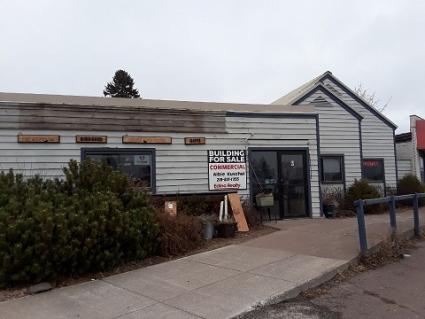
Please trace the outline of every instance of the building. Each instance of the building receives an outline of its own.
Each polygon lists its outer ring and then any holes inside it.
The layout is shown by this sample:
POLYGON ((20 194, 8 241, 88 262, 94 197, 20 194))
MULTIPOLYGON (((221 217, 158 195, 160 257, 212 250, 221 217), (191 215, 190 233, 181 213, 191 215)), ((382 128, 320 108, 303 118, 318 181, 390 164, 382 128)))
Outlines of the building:
POLYGON ((410 115, 410 132, 396 135, 397 160, 399 179, 410 174, 414 175, 423 182, 425 182, 424 168, 425 164, 425 120, 417 115, 410 115))
POLYGON ((379 188, 384 195, 388 189, 394 190, 397 185, 397 175, 394 140, 396 125, 359 96, 338 79, 330 72, 326 72, 303 85, 277 100, 272 104, 301 105, 309 104, 314 106, 315 112, 319 115, 320 129, 321 180, 322 188, 333 188, 346 189, 357 179, 366 179, 379 188))
POLYGON ((267 212, 275 218, 304 217, 320 217, 322 213, 321 197, 332 187, 342 192, 357 179, 366 178, 381 188, 383 193, 388 188, 397 187, 394 135, 395 125, 363 100, 330 73, 327 72, 269 105, 197 102, 26 94, 0 93, 0 170, 12 169, 27 176, 38 174, 49 178, 62 177, 62 168, 72 159, 78 160, 87 158, 102 159, 126 173, 136 182, 156 195, 179 194, 206 194, 235 191, 254 203, 258 194, 272 194, 273 204, 267 212))

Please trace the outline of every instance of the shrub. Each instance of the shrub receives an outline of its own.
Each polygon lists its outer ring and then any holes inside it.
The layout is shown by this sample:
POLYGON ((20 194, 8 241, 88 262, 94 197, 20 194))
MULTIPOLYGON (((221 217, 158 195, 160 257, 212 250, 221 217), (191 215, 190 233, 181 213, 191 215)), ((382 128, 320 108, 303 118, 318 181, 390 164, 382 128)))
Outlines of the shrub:
MULTIPOLYGON (((364 180, 356 180, 349 188, 346 193, 342 202, 341 208, 344 210, 350 210, 354 211, 355 209, 353 202, 359 199, 368 199, 377 198, 381 197, 381 196, 377 189, 364 180)), ((365 213, 377 212, 381 212, 385 207, 381 205, 373 205, 375 206, 365 207, 365 213)))
POLYGON ((405 176, 399 181, 398 190, 398 194, 400 195, 404 195, 416 193, 421 193, 425 192, 425 185, 421 183, 417 177, 413 175, 410 174, 405 176))
POLYGON ((71 161, 68 168, 64 168, 65 180, 44 180, 37 176, 26 180, 20 175, 16 175, 12 172, 0 174, 0 285, 11 285, 20 283, 35 282, 54 279, 60 275, 77 275, 88 272, 107 270, 125 261, 139 260, 156 250, 158 227, 156 223, 153 209, 144 193, 132 191, 128 186, 127 177, 123 174, 113 170, 107 165, 87 160, 78 165, 76 161, 71 161))
POLYGON ((160 229, 158 254, 167 257, 180 255, 198 247, 202 244, 201 229, 201 223, 199 218, 193 216, 189 216, 182 213, 178 213, 177 216, 171 216, 167 213, 159 212, 157 214, 157 219, 160 229))
MULTIPOLYGON (((420 181, 415 175, 410 174, 405 176, 399 181, 398 188, 398 194, 400 195, 404 195, 416 193, 424 193, 425 191, 425 185, 422 183, 420 181)), ((412 204, 412 200, 404 200, 399 202, 400 203, 398 204, 411 206, 412 204)), ((425 205, 425 199, 420 197, 419 201, 419 205, 421 206, 425 205)))

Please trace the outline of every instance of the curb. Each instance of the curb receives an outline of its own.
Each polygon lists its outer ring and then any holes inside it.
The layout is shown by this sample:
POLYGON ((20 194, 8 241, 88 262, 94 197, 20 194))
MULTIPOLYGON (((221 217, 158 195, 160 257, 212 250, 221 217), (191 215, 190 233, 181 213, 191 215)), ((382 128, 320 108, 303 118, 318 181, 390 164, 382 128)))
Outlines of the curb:
POLYGON ((351 261, 347 261, 336 267, 328 271, 323 272, 322 274, 312 279, 282 293, 274 296, 268 297, 267 299, 260 301, 254 305, 249 309, 237 315, 229 318, 232 319, 238 319, 257 308, 270 305, 276 304, 296 297, 302 292, 308 289, 317 287, 326 282, 330 280, 334 277, 339 273, 346 270, 351 265, 351 261))
MULTIPOLYGON (((284 301, 292 299, 296 297, 302 292, 308 289, 314 288, 319 286, 327 282, 333 278, 339 273, 344 271, 352 265, 358 264, 361 257, 360 252, 355 258, 349 260, 333 269, 323 273, 317 277, 312 279, 281 294, 267 298, 266 300, 261 301, 254 305, 250 309, 230 318, 231 319, 239 319, 246 314, 260 307, 276 304, 284 301)), ((390 235, 380 242, 367 249, 367 254, 372 254, 378 251, 382 245, 390 239, 391 239, 391 235, 390 235)), ((396 234, 395 236, 401 239, 411 239, 415 237, 413 230, 408 230, 396 234)), ((425 230, 425 226, 421 226, 420 228, 423 233, 425 230)))

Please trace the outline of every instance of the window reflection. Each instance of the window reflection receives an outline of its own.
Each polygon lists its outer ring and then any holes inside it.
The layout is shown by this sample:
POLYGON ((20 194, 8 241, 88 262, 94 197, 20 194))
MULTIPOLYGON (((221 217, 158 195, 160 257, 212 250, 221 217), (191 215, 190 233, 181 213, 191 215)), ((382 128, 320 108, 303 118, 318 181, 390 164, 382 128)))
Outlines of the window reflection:
POLYGON ((105 151, 87 150, 84 156, 94 160, 103 161, 114 169, 125 173, 129 177, 132 187, 151 188, 152 186, 153 156, 152 152, 141 151, 139 152, 132 152, 117 150, 105 151))

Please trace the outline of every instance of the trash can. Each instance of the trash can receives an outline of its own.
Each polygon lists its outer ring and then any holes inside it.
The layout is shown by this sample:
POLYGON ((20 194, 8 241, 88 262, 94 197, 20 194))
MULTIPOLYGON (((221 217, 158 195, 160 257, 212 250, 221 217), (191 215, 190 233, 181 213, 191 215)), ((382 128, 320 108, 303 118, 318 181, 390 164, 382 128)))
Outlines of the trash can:
POLYGON ((202 222, 202 238, 205 240, 211 240, 214 236, 215 229, 214 224, 212 221, 208 221, 208 220, 202 222))

